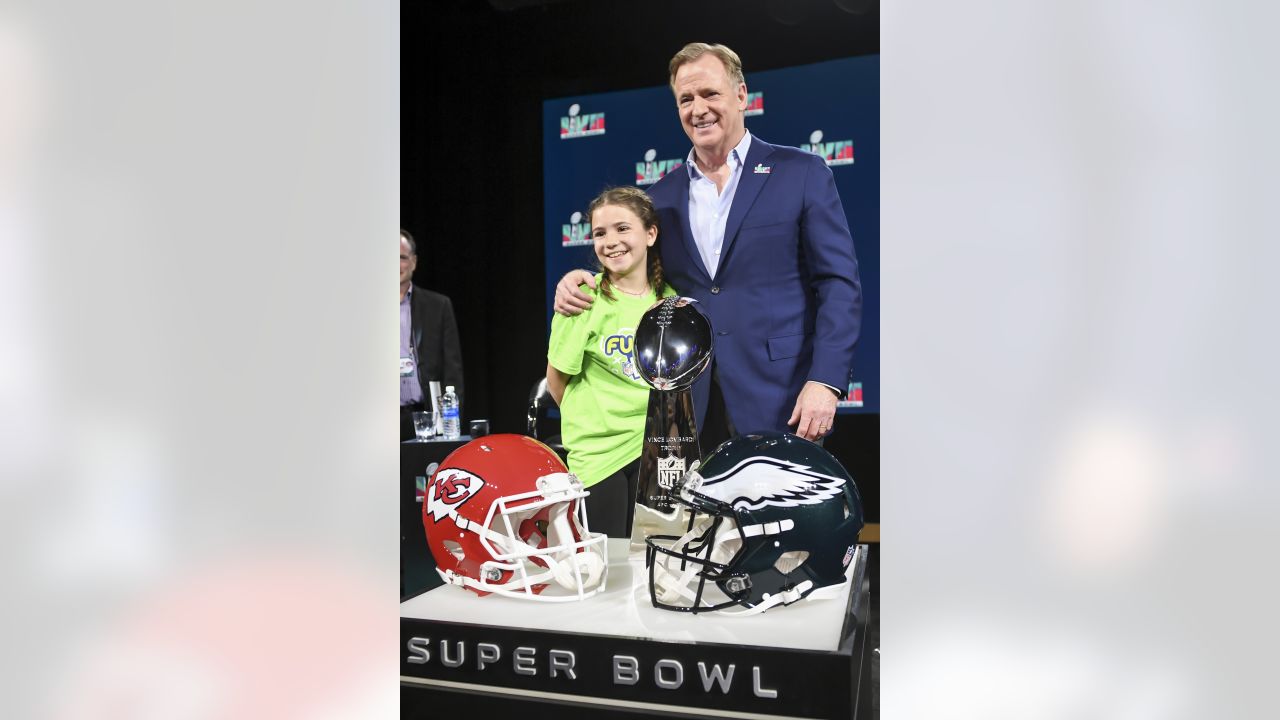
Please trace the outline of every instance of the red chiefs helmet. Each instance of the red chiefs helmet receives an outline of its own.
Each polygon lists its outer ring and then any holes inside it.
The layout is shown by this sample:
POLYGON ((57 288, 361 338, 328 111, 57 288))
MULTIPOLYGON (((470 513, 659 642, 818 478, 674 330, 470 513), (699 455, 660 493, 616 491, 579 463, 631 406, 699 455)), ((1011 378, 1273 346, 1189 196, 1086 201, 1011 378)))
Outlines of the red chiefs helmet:
POLYGON ((553 451, 530 437, 512 434, 497 434, 476 439, 457 449, 442 462, 426 488, 422 515, 427 539, 439 572, 446 583, 463 586, 482 596, 491 593, 547 601, 580 600, 603 590, 607 571, 606 535, 588 532, 584 499, 589 494, 553 451), (543 594, 551 586, 558 590, 543 594))

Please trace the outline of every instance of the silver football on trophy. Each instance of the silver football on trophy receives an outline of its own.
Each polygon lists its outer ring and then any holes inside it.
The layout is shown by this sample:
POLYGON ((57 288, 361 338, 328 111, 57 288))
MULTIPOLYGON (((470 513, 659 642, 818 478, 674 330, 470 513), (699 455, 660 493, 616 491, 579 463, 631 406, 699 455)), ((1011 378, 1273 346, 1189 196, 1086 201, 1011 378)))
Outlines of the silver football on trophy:
POLYGON ((713 349, 713 333, 709 321, 697 308, 697 301, 687 297, 670 297, 661 301, 643 315, 635 332, 633 347, 633 359, 641 377, 656 390, 676 390, 689 388, 710 363, 713 349))

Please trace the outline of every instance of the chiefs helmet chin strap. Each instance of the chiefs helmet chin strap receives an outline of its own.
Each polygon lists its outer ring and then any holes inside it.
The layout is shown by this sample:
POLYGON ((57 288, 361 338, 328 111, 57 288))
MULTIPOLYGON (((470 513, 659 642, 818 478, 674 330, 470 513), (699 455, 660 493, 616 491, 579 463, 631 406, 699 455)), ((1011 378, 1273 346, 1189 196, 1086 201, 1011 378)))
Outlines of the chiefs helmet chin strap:
POLYGON ((466 584, 466 578, 456 573, 452 570, 444 570, 437 567, 437 572, 445 583, 450 585, 465 586, 466 584))

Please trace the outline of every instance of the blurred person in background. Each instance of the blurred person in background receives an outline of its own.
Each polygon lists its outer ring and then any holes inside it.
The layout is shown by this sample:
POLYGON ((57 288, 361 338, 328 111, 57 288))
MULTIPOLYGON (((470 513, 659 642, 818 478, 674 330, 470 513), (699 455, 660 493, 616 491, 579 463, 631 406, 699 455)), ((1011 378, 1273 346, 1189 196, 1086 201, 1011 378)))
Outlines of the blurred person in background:
POLYGON ((444 295, 424 289, 412 282, 417 265, 417 243, 409 232, 402 229, 400 235, 400 416, 401 441, 415 436, 411 414, 416 411, 431 411, 432 405, 429 382, 440 381, 442 387, 453 385, 461 403, 463 396, 463 366, 456 322, 450 299, 444 295))

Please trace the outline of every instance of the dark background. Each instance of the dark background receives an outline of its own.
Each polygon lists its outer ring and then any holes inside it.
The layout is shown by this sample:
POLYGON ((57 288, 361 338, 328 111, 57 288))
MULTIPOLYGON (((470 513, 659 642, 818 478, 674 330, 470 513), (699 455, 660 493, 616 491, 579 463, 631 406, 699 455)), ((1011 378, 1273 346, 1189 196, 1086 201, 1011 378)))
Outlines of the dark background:
MULTIPOLYGON (((544 99, 666 84, 668 59, 688 41, 723 42, 741 55, 746 73, 879 52, 878 4, 867 0, 597 1, 448 0, 401 3, 401 223, 420 243, 416 283, 452 298, 463 348, 466 391, 465 418, 489 417, 494 432, 524 432, 529 390, 545 371, 545 330, 541 104, 544 99)), ((878 415, 840 415, 827 446, 853 474, 863 492, 868 520, 878 521, 878 415)), ((671 123, 679 123, 673 105, 671 123)))

